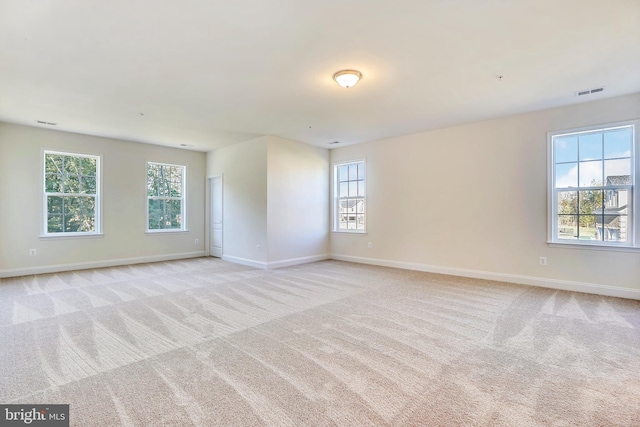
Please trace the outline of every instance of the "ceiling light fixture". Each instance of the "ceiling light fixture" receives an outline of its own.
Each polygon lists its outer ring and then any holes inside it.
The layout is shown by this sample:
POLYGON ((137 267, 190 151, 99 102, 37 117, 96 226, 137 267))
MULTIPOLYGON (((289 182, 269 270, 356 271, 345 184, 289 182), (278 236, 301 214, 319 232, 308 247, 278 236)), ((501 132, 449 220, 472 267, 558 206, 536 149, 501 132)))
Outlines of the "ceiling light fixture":
POLYGON ((354 70, 340 70, 333 75, 333 79, 342 87, 349 88, 353 86, 358 83, 362 76, 361 72, 354 70))

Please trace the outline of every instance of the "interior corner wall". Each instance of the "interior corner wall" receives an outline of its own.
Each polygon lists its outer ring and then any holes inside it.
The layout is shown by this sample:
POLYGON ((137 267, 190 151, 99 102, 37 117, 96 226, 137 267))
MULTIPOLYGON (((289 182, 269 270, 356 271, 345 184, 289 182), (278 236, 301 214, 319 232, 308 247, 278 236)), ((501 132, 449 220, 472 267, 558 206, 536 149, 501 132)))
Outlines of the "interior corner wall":
POLYGON ((329 150, 276 137, 268 137, 268 182, 267 186, 268 200, 268 258, 269 266, 276 266, 299 260, 315 260, 328 258, 329 208, 329 150))
POLYGON ((345 147, 331 150, 331 162, 367 158, 367 235, 331 233, 331 252, 334 258, 464 275, 497 278, 524 283, 564 286, 570 283, 587 284, 631 290, 636 297, 640 288, 640 253, 582 249, 571 247, 550 247, 547 242, 547 132, 622 121, 640 118, 640 94, 601 100, 345 147), (548 257, 548 265, 540 266, 540 256, 548 257))
POLYGON ((204 218, 205 154, 203 153, 145 144, 4 123, 0 123, 0 276, 7 276, 140 262, 200 256, 204 254, 204 218), (102 156, 102 237, 80 238, 41 238, 43 207, 43 149, 82 153, 102 156), (146 233, 146 161, 174 163, 187 166, 187 232, 165 233, 146 233), (37 256, 29 256, 30 249, 36 249, 37 256))
POLYGON ((207 177, 223 175, 223 258, 232 261, 246 263, 259 267, 265 267, 267 262, 267 147, 268 137, 261 137, 250 141, 221 148, 207 153, 207 177))

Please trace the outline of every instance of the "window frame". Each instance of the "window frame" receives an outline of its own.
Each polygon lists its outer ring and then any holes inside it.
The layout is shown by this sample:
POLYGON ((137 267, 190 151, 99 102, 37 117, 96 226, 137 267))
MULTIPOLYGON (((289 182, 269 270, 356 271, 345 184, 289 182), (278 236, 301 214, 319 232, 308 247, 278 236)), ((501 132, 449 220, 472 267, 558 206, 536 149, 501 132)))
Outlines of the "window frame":
MULTIPOLYGON (((640 120, 632 120, 602 124, 549 132, 547 134, 547 160, 548 184, 547 188, 548 204, 547 214, 548 230, 547 242, 550 246, 559 247, 574 247, 582 249, 590 249, 616 251, 640 251, 640 198, 637 193, 640 188, 640 120), (631 136, 630 173, 631 177, 629 185, 613 185, 598 187, 606 192, 609 187, 628 187, 630 202, 630 211, 627 218, 629 229, 627 242, 600 240, 558 239, 558 192, 570 189, 575 192, 592 190, 597 187, 581 187, 579 181, 576 187, 556 188, 556 163, 554 145, 555 138, 577 135, 599 131, 603 132, 624 127, 631 127, 631 136)), ((604 152, 601 161, 606 161, 604 152)), ((578 157, 576 163, 581 162, 578 157)))
POLYGON ((41 212, 41 238, 76 238, 97 237, 102 236, 102 155, 81 152, 63 151, 56 149, 42 149, 41 152, 42 177, 41 182, 42 207, 41 212), (92 158, 96 160, 96 194, 78 193, 53 193, 47 192, 47 179, 46 162, 48 154, 72 157, 92 158), (51 195, 57 195, 57 197, 95 197, 94 212, 94 231, 58 232, 49 232, 48 221, 49 210, 48 207, 48 197, 51 195))
POLYGON ((366 234, 367 232, 368 215, 367 202, 367 167, 365 158, 357 159, 336 162, 332 163, 332 189, 332 225, 331 229, 333 233, 358 234, 366 234), (350 165, 352 164, 362 164, 364 168, 363 190, 364 194, 362 197, 364 204, 364 229, 339 229, 339 202, 340 198, 339 195, 338 168, 341 166, 350 165))
POLYGON ((145 233, 155 234, 158 233, 175 233, 186 232, 188 231, 187 224, 187 165, 154 161, 145 161, 145 209, 145 233), (148 174, 150 165, 157 165, 182 168, 182 187, 181 192, 182 196, 180 198, 174 197, 149 196, 148 191, 148 174), (149 202, 151 199, 162 200, 181 200, 181 215, 182 219, 180 228, 149 229, 149 202))

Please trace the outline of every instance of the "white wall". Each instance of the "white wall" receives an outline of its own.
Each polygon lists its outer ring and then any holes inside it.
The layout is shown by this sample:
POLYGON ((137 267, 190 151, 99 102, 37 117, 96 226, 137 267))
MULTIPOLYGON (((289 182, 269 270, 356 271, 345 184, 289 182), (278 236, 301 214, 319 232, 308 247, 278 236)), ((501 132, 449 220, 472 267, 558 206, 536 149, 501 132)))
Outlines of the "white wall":
POLYGON ((331 162, 367 158, 367 235, 331 233, 331 254, 337 258, 458 274, 569 288, 574 284, 592 284, 640 290, 640 253, 548 247, 547 242, 547 132, 640 118, 640 94, 603 100, 389 139, 331 150, 331 162), (548 257, 548 266, 539 266, 539 256, 548 257), (368 250, 367 242, 374 243, 368 250))
POLYGON ((329 155, 328 150, 271 136, 265 136, 244 143, 226 147, 207 153, 207 177, 223 174, 223 259, 263 268, 270 268, 327 258, 328 249, 329 155))
POLYGON ((14 275, 151 260, 169 259, 202 255, 204 251, 204 212, 205 154, 177 149, 30 127, 0 123, 0 276, 14 275), (102 176, 103 238, 41 238, 42 211, 43 149, 102 155, 102 176), (188 232, 145 234, 146 208, 146 161, 168 162, 187 165, 187 216, 188 232), (37 256, 29 256, 29 249, 37 249, 37 256))
POLYGON ((268 260, 270 265, 279 265, 288 260, 322 257, 326 259, 328 252, 329 211, 329 150, 275 137, 269 137, 268 148, 268 210, 268 260))
POLYGON ((261 137, 250 141, 226 147, 207 153, 207 177, 223 174, 223 256, 230 261, 246 261, 258 267, 267 262, 267 149, 268 137, 261 137))

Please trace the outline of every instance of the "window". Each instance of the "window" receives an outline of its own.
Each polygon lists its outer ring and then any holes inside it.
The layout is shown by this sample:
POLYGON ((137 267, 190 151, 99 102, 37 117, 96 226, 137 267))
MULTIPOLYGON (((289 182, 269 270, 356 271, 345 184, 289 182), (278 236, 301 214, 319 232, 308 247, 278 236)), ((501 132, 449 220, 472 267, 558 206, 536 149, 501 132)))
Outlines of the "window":
POLYGON ((81 235, 98 234, 100 230, 99 208, 100 204, 100 157, 88 155, 48 151, 44 151, 44 158, 44 236, 61 235, 81 235))
POLYGON ((635 247, 639 241, 634 231, 639 229, 635 213, 638 209, 634 196, 638 183, 635 171, 638 165, 637 121, 596 128, 581 129, 569 132, 549 133, 550 171, 550 243, 568 243, 588 245, 635 247))
POLYGON ((186 167, 184 166, 149 162, 147 165, 147 231, 181 231, 186 230, 185 201, 186 167))
POLYGON ((340 232, 359 232, 363 233, 366 231, 365 188, 365 161, 356 161, 347 163, 334 164, 334 185, 333 189, 334 199, 333 231, 340 232))

